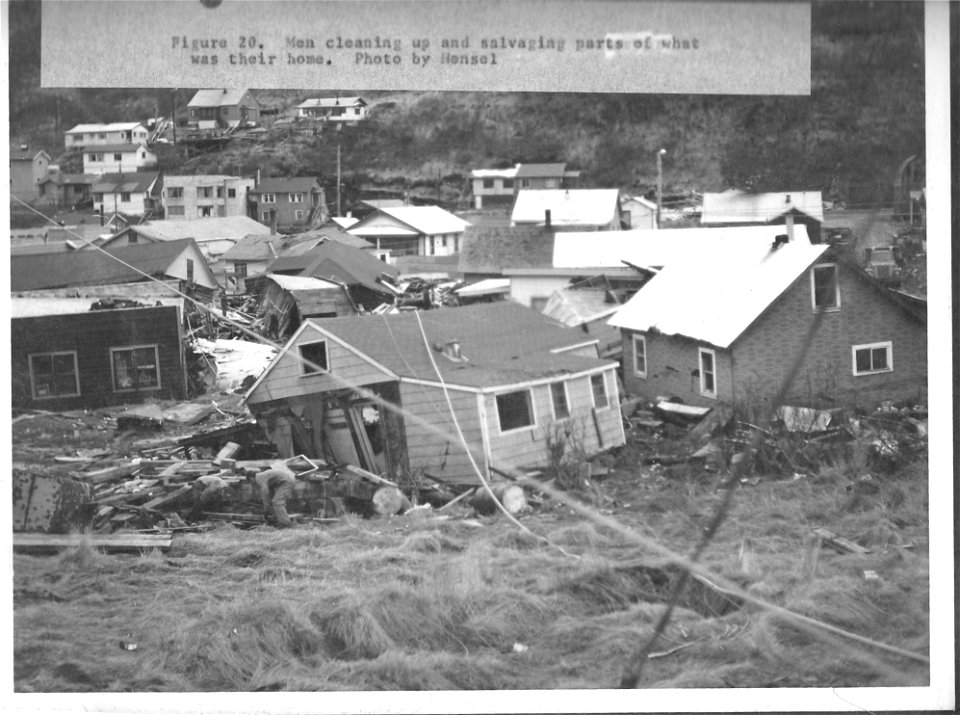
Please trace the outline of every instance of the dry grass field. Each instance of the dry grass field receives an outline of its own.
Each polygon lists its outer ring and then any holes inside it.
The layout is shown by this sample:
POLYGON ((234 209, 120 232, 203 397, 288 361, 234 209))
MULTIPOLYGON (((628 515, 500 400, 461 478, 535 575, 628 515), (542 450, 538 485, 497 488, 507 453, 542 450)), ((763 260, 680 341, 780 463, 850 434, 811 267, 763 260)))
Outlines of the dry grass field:
MULTIPOLYGON (((177 535, 169 552, 108 556, 85 546, 46 557, 14 555, 14 679, 16 692, 235 691, 326 691, 599 688, 617 687, 625 665, 650 635, 677 573, 643 544, 649 539, 683 555, 693 547, 720 501, 723 471, 695 464, 645 465, 640 448, 628 445, 611 461, 612 471, 578 496, 599 516, 589 520, 556 498, 546 498, 520 519, 535 536, 500 517, 479 518, 466 508, 368 520, 349 515, 334 524, 243 530, 224 525, 206 533, 177 535), (610 530, 601 517, 630 530, 610 530)), ((873 473, 866 489, 858 460, 842 457, 801 474, 757 473, 739 486, 731 512, 700 561, 718 578, 741 585, 750 596, 864 637, 926 657, 929 640, 927 466, 924 457, 873 473), (870 549, 867 555, 840 553, 810 538, 818 525, 870 549)), ((927 685, 930 670, 924 662, 802 626, 751 602, 718 609, 715 595, 694 581, 646 661, 641 688, 891 686, 927 685)))

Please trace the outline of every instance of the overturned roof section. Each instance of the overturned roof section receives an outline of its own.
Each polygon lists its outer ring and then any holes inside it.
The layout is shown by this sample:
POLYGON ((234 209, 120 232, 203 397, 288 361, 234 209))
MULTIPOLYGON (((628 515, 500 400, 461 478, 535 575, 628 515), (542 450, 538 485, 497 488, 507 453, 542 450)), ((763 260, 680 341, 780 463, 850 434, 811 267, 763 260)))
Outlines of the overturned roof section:
POLYGON ((602 288, 565 288, 556 291, 552 294, 543 310, 543 314, 556 320, 569 327, 575 327, 613 315, 622 305, 614 298, 609 290, 602 288))
MULTIPOLYGON (((715 249, 734 249, 743 244, 770 246, 778 235, 787 234, 784 226, 734 226, 709 228, 647 229, 601 232, 560 232, 554 238, 553 265, 558 268, 605 268, 622 267, 627 264, 645 268, 659 268, 678 260, 685 260, 715 249)), ((799 224, 793 227, 795 241, 809 243, 806 227, 799 224)))
POLYGON ((384 287, 380 279, 382 273, 394 278, 398 275, 396 268, 378 259, 366 251, 330 240, 326 240, 302 254, 281 257, 269 265, 267 272, 338 280, 348 285, 359 285, 378 292, 393 293, 384 287))
POLYGON ((130 227, 130 229, 147 238, 157 241, 170 241, 185 238, 192 238, 199 243, 228 239, 236 242, 249 235, 265 235, 271 232, 270 228, 246 216, 204 218, 189 220, 156 220, 130 227))
POLYGON ((222 260, 233 261, 270 261, 276 259, 282 248, 282 242, 283 236, 267 234, 251 234, 241 239, 228 250, 221 255, 222 260))
POLYGON ((508 268, 543 268, 550 267, 554 250, 554 233, 542 226, 471 226, 465 231, 462 243, 458 268, 459 273, 486 273, 499 274, 508 268))
POLYGON ((511 216, 511 221, 516 224, 545 224, 546 211, 549 211, 551 224, 557 226, 604 226, 616 220, 618 216, 619 204, 619 189, 526 189, 519 191, 511 216))
POLYGON ((729 223, 765 223, 773 221, 790 212, 799 212, 811 217, 820 222, 824 220, 822 196, 820 191, 807 191, 753 194, 737 190, 731 190, 720 193, 704 193, 701 217, 701 225, 729 223))
POLYGON ((772 246, 753 242, 714 248, 685 260, 671 262, 611 318, 609 325, 638 331, 656 331, 663 334, 684 336, 726 349, 778 298, 828 250, 828 246, 796 241, 785 244, 774 250, 772 246))

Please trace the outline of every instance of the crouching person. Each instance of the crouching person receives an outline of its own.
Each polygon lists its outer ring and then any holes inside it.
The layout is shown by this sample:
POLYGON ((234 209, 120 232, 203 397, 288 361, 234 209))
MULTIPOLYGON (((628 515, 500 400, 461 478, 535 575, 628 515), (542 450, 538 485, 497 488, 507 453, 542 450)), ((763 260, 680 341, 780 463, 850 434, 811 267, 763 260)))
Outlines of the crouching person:
POLYGON ((198 521, 204 511, 218 511, 225 501, 228 494, 228 483, 217 475, 205 475, 196 479, 192 484, 194 500, 189 517, 190 521, 198 521))
POLYGON ((264 512, 268 520, 272 520, 276 526, 283 528, 293 526, 286 510, 286 503, 293 490, 296 476, 281 462, 260 472, 255 478, 264 512))

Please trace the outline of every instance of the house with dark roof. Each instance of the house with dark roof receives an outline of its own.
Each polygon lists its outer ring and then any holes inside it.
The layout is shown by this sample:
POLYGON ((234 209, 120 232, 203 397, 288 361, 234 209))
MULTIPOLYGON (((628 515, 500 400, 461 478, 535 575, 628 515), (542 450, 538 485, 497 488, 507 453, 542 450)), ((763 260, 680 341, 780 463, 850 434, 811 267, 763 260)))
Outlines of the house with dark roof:
POLYGON ((756 409, 784 388, 786 404, 823 408, 847 404, 870 406, 884 400, 919 399, 927 393, 926 310, 915 301, 882 286, 833 248, 803 240, 788 240, 785 233, 771 243, 731 242, 669 263, 608 321, 622 331, 625 387, 628 392, 652 400, 669 396, 691 405, 711 406, 724 402, 756 409))
POLYGON ((701 226, 727 226, 764 224, 769 225, 783 225, 793 223, 805 225, 811 242, 819 244, 824 215, 821 191, 809 191, 754 193, 731 189, 720 193, 704 193, 700 222, 701 226))
POLYGON ((49 174, 39 182, 38 187, 39 201, 53 207, 57 210, 75 210, 92 206, 93 192, 93 187, 100 179, 100 174, 72 174, 56 172, 49 174))
POLYGON ((311 98, 297 105, 297 116, 300 118, 320 120, 332 122, 359 122, 367 117, 367 103, 359 96, 348 97, 311 98))
POLYGON ((438 206, 384 206, 348 227, 348 232, 376 244, 378 250, 389 250, 393 256, 412 255, 432 256, 453 255, 460 251, 460 241, 468 222, 438 206))
POLYGON ((183 400, 186 396, 186 373, 182 332, 182 309, 177 305, 94 310, 89 300, 66 313, 59 311, 19 316, 15 302, 11 323, 11 345, 12 403, 14 407, 47 410, 71 410, 137 402, 147 399, 183 400))
POLYGON ((115 172, 126 173, 131 173, 156 167, 158 162, 156 154, 149 150, 145 144, 121 143, 123 144, 105 144, 83 149, 83 173, 90 174, 115 172))
POLYGON ((278 258, 268 266, 268 273, 273 274, 310 277, 333 281, 347 286, 354 303, 366 310, 371 310, 386 302, 392 303, 399 290, 395 285, 398 273, 396 268, 378 259, 368 251, 341 243, 335 240, 325 239, 307 250, 299 253, 288 253, 278 258))
POLYGON ((41 196, 40 189, 42 183, 47 177, 51 159, 50 155, 43 150, 32 149, 26 145, 18 147, 10 147, 10 195, 26 202, 33 202, 41 196))
POLYGON ((549 464, 548 441, 569 434, 589 455, 624 444, 615 362, 597 358, 596 341, 520 305, 505 301, 455 308, 305 321, 245 395, 245 402, 284 456, 298 454, 335 459, 394 477, 420 472, 438 480, 459 484, 478 484, 477 469, 487 478, 504 467, 541 468, 549 464))
POLYGON ((298 329, 304 320, 312 318, 326 318, 356 315, 359 311, 350 294, 349 288, 343 283, 311 277, 268 274, 259 281, 261 294, 257 317, 262 320, 264 334, 272 339, 285 341, 298 329))
POLYGON ((200 129, 225 129, 250 124, 257 124, 260 119, 261 106, 248 89, 202 89, 197 91, 187 106, 188 122, 200 129))
POLYGON ((18 294, 28 292, 91 286, 143 284, 155 279, 171 283, 180 290, 189 287, 210 293, 218 287, 213 273, 192 239, 180 240, 119 247, 102 250, 87 250, 11 256, 11 291, 18 294))
POLYGON ((162 175, 158 172, 133 172, 129 173, 108 173, 99 175, 91 189, 94 212, 101 214, 110 214, 121 213, 127 216, 150 216, 160 209, 163 184, 162 175))
POLYGON ((580 170, 568 170, 565 163, 519 163, 512 167, 501 169, 479 169, 471 171, 472 192, 474 196, 475 209, 481 209, 484 205, 509 204, 521 189, 559 189, 576 188, 579 182, 580 170))
POLYGON ((325 192, 315 177, 295 177, 291 178, 266 178, 248 191, 249 215, 264 224, 284 229, 307 226, 315 222, 324 222, 327 217, 325 192))

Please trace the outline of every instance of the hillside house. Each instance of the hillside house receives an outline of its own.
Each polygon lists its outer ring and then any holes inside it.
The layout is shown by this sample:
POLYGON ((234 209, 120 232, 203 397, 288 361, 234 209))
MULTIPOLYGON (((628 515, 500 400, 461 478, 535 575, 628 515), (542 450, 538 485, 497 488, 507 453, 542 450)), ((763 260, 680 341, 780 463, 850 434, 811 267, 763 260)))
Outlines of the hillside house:
POLYGON ((148 129, 138 122, 122 122, 118 123, 97 123, 79 124, 65 132, 65 146, 66 150, 110 145, 127 144, 146 144, 149 136, 148 129))
POLYGON ((255 185, 254 179, 236 176, 218 175, 164 175, 162 202, 165 218, 173 220, 184 220, 215 217, 247 216, 248 193, 255 185))
POLYGON ((263 320, 265 334, 275 340, 287 340, 306 319, 339 317, 357 315, 358 309, 350 295, 349 289, 345 284, 311 277, 268 274, 260 281, 261 296, 257 316, 263 320))
POLYGON ((657 204, 641 196, 628 196, 621 199, 621 206, 623 213, 624 219, 630 229, 657 229, 657 204))
POLYGON ((23 201, 30 203, 40 198, 42 184, 47 179, 51 158, 47 152, 30 148, 26 146, 10 147, 10 195, 23 201))
POLYGON ((157 166, 157 156, 143 144, 107 144, 85 149, 83 153, 83 173, 90 174, 114 172, 125 173, 133 173, 145 169, 149 169, 157 166))
POLYGON ((249 215, 265 225, 274 226, 285 229, 308 226, 315 221, 323 222, 327 216, 324 190, 315 177, 295 177, 291 178, 267 178, 248 191, 249 215))
POLYGON ((84 287, 129 285, 132 295, 156 279, 166 282, 180 290, 190 287, 209 293, 217 289, 218 285, 213 273, 192 239, 181 239, 175 241, 108 248, 104 251, 87 250, 11 256, 11 291, 18 294, 84 287))
POLYGON ((247 279, 264 274, 271 263, 281 254, 287 237, 275 234, 252 234, 241 239, 220 256, 220 262, 225 266, 228 283, 228 287, 242 292, 246 291, 247 279))
POLYGON ((100 179, 100 174, 73 174, 57 172, 49 173, 38 185, 39 202, 52 206, 56 210, 75 210, 93 205, 93 187, 100 179))
POLYGON ((786 391, 786 404, 826 407, 836 404, 872 405, 882 400, 915 399, 925 394, 927 378, 925 312, 900 295, 881 286, 851 262, 837 257, 829 246, 801 241, 779 241, 766 246, 750 243, 701 253, 690 260, 671 262, 610 319, 610 324, 621 329, 623 338, 624 382, 627 391, 653 401, 660 396, 675 397, 691 405, 710 406, 724 401, 758 409, 775 394, 796 363, 796 373, 786 391))
POLYGON ((289 251, 268 266, 268 272, 272 274, 319 278, 347 286, 350 296, 355 304, 365 310, 373 310, 385 302, 392 304, 400 291, 396 284, 398 272, 396 268, 378 259, 367 250, 348 245, 332 239, 324 239, 303 252, 289 251))
POLYGON ((189 220, 153 220, 129 226, 122 230, 101 245, 106 248, 112 248, 128 245, 173 241, 185 238, 192 238, 214 271, 218 276, 225 275, 229 268, 220 260, 222 255, 247 235, 269 235, 272 229, 245 216, 221 217, 189 220))
POLYGON ((559 189, 576 188, 579 182, 580 170, 568 170, 565 163, 549 163, 529 164, 519 163, 512 167, 501 169, 479 169, 471 171, 472 192, 476 209, 481 209, 485 205, 510 204, 520 189, 559 189))
POLYGON ((813 191, 763 193, 756 194, 732 189, 719 193, 704 193, 700 222, 701 226, 726 226, 760 224, 786 225, 789 221, 806 226, 811 243, 819 243, 824 216, 821 192, 813 191))
POLYGON ((547 439, 565 430, 576 436, 588 455, 624 444, 615 362, 598 359, 595 341, 519 305, 506 301, 457 308, 305 321, 244 397, 247 405, 285 456, 301 453, 351 463, 396 478, 418 472, 449 483, 476 484, 479 480, 453 424, 457 423, 480 471, 489 479, 492 467, 542 468, 548 464, 547 439))
POLYGON ((12 402, 14 407, 47 410, 70 410, 136 402, 146 399, 185 399, 187 386, 182 329, 182 308, 176 305, 104 310, 90 310, 90 300, 66 313, 42 314, 18 314, 19 301, 13 301, 11 340, 12 402))
POLYGON ((334 97, 332 98, 314 98, 306 100, 297 106, 297 114, 299 118, 348 123, 362 121, 367 117, 368 104, 360 97, 334 97))
POLYGON ((542 225, 553 231, 619 231, 624 227, 618 189, 545 189, 533 190, 521 189, 518 193, 511 214, 511 225, 517 226, 532 225, 542 225))
POLYGON ((154 215, 160 207, 160 201, 163 185, 163 177, 157 172, 132 172, 130 173, 110 173, 99 175, 96 181, 91 188, 94 212, 104 215, 120 213, 130 216, 137 216, 141 217, 154 215))
POLYGON ((435 256, 452 255, 459 252, 461 239, 468 222, 437 206, 403 206, 382 208, 353 224, 347 231, 353 235, 359 236, 375 244, 378 250, 390 250, 393 256, 410 255, 435 256))
POLYGON ((255 125, 260 121, 260 104, 247 89, 202 89, 197 91, 187 106, 188 123, 202 130, 233 128, 250 124, 255 125))

